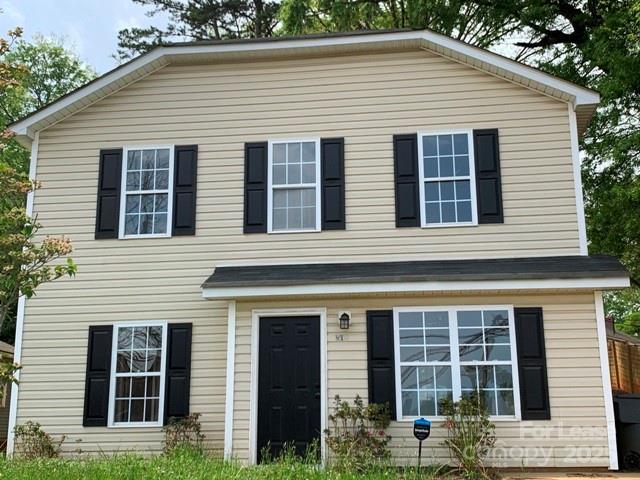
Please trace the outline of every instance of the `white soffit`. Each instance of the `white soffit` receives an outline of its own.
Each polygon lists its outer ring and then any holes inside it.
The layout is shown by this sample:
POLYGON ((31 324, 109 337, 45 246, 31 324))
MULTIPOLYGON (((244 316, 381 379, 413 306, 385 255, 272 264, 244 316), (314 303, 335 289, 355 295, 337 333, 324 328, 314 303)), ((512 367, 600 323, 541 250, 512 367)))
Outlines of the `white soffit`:
POLYGON ((583 131, 599 99, 598 93, 485 50, 428 30, 339 34, 283 39, 262 39, 253 41, 197 42, 157 47, 149 52, 105 74, 97 79, 10 126, 23 143, 30 143, 35 133, 52 125, 151 73, 171 63, 192 62, 196 61, 214 63, 243 60, 257 60, 276 57, 292 57, 302 55, 332 55, 395 49, 423 48, 555 98, 572 104, 577 113, 579 131, 583 131))

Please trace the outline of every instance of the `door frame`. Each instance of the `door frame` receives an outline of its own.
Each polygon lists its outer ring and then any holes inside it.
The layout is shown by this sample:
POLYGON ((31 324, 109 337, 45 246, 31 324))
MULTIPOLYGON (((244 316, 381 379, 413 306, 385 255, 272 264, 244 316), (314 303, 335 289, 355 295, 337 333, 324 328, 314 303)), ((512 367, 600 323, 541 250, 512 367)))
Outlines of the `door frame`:
POLYGON ((251 370, 250 393, 249 430, 249 464, 257 464, 257 437, 258 423, 257 413, 258 407, 259 335, 259 323, 261 317, 289 317, 310 316, 319 317, 320 327, 320 421, 320 439, 321 459, 324 464, 326 449, 324 431, 327 427, 327 318, 326 307, 316 308, 289 308, 253 309, 251 313, 252 317, 251 330, 251 370))

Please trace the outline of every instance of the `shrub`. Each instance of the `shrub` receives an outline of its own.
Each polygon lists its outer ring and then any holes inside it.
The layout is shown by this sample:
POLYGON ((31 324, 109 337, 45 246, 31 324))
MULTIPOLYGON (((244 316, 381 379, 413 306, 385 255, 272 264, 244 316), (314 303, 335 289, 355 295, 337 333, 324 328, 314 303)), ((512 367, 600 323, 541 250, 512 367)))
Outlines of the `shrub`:
POLYGON ((478 393, 470 396, 466 396, 456 403, 446 400, 441 403, 441 408, 446 418, 444 425, 447 429, 447 439, 442 443, 449 448, 451 456, 456 460, 458 473, 465 479, 489 479, 493 477, 493 473, 485 465, 485 460, 490 450, 494 446, 496 441, 494 424, 490 422, 488 413, 478 393))
POLYGON ((201 431, 201 425, 199 421, 200 414, 194 413, 182 418, 170 418, 163 430, 165 436, 163 450, 164 454, 169 454, 177 449, 182 450, 193 450, 202 453, 205 436, 201 431))
POLYGON ((336 469, 343 471, 363 472, 373 467, 378 466, 390 459, 391 455, 387 445, 392 438, 385 431, 390 422, 390 414, 388 405, 370 404, 366 406, 360 396, 356 396, 353 405, 341 400, 337 394, 334 400, 334 412, 328 417, 331 427, 325 431, 327 445, 333 454, 332 461, 336 469))
POLYGON ((24 424, 14 428, 17 455, 26 459, 45 458, 54 458, 59 456, 61 446, 65 439, 63 435, 59 441, 54 441, 50 435, 42 430, 41 425, 36 422, 28 421, 24 424))

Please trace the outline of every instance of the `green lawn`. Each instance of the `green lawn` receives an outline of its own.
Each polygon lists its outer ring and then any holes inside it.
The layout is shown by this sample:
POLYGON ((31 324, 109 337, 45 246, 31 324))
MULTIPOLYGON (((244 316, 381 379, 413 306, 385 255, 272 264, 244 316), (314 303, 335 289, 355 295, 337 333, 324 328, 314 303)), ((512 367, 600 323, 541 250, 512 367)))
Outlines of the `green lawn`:
POLYGON ((150 458, 128 455, 98 459, 68 459, 12 460, 0 459, 0 480, 104 480, 108 479, 129 480, 199 480, 235 479, 264 480, 348 480, 363 479, 367 480, 424 479, 435 478, 433 471, 423 471, 420 476, 413 470, 402 472, 392 468, 384 468, 362 475, 354 473, 341 473, 328 469, 320 469, 313 465, 295 461, 286 461, 268 465, 253 467, 245 467, 223 462, 221 460, 188 452, 182 452, 167 456, 161 456, 150 458))

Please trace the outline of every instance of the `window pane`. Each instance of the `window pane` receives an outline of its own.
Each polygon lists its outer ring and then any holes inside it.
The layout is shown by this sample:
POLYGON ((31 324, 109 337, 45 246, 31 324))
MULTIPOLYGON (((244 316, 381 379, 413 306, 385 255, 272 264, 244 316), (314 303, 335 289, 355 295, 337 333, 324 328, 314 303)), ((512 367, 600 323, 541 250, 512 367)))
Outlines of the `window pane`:
POLYGON ((423 314, 420 312, 400 312, 399 315, 399 328, 422 328, 423 323, 422 322, 422 318, 423 314))
POLYGON ((456 155, 455 158, 455 176, 469 176, 470 172, 469 165, 469 157, 465 155, 456 155))
POLYGON ((144 214, 140 216, 140 221, 139 234, 149 234, 153 233, 153 214, 144 214))
POLYGON ((442 212, 442 223, 452 223, 456 222, 455 202, 442 202, 441 206, 442 212))
POLYGON ((402 408, 403 416, 418 416, 418 393, 415 391, 402 391, 402 408))
POLYGON ((436 407, 435 392, 430 390, 424 390, 420 392, 420 416, 434 416, 436 413, 436 407))
POLYGON ((159 372, 161 367, 160 363, 161 361, 161 350, 149 350, 147 354, 147 361, 146 372, 159 372))
POLYGON ((133 328, 125 327, 123 328, 119 328, 118 333, 118 349, 126 350, 131 348, 132 340, 133 328))
POLYGON ((423 347, 400 347, 400 360, 403 362, 420 362, 424 361, 424 351, 423 347))
POLYGON ((145 170, 153 170, 155 167, 155 150, 143 150, 142 153, 142 169, 145 170))
POLYGON ((401 384, 403 389, 417 389, 417 376, 416 367, 401 367, 401 384))
POLYGON ((437 182, 425 182, 425 201, 439 201, 439 186, 437 182))
POLYGON ((149 327, 148 332, 148 348, 161 348, 162 340, 162 327, 158 326, 152 326, 154 327, 149 327))
POLYGON ((489 328, 485 329, 485 342, 490 344, 493 343, 509 343, 510 338, 509 337, 509 332, 508 328, 504 328, 500 327, 501 328, 489 328))
POLYGON ((302 145, 302 161, 305 163, 315 163, 315 142, 304 142, 302 145))
POLYGON ((122 352, 118 352, 117 356, 117 360, 116 371, 119 373, 125 373, 131 371, 131 353, 127 351, 122 352))
POLYGON ((168 184, 169 174, 168 170, 160 170, 156 172, 155 181, 155 189, 161 190, 164 189, 168 189, 168 184))
POLYGON ((455 200, 454 186, 454 182, 450 181, 446 181, 444 182, 440 182, 440 196, 441 200, 455 200))
POLYGON ((287 204, 289 208, 294 207, 298 208, 300 207, 302 203, 302 198, 301 200, 302 193, 300 189, 294 189, 290 190, 287 190, 287 204))
POLYGON ((274 190, 273 195, 273 207, 276 208, 283 208, 287 206, 287 191, 285 190, 274 190))
POLYGON ((424 172, 425 178, 433 178, 438 177, 438 161, 437 157, 430 157, 424 159, 424 172))
POLYGON ((300 208, 296 208, 292 209, 291 208, 287 210, 287 220, 289 229, 302 229, 302 217, 300 208))
POLYGON ((140 195, 127 195, 126 200, 126 213, 137 213, 139 212, 140 202, 140 195))
POLYGON ((435 389, 434 376, 434 366, 427 366, 418 368, 419 384, 420 389, 435 389))
POLYGON ((458 200, 466 200, 470 199, 470 181, 466 180, 462 180, 458 181, 455 181, 455 198, 458 200))
POLYGON ((287 166, 287 184, 291 185, 294 184, 301 184, 301 164, 293 164, 289 163, 287 166))
POLYGON ((457 218, 458 222, 468 222, 472 221, 472 217, 471 202, 469 201, 463 201, 461 202, 457 202, 457 218))
POLYGON ((505 345, 486 345, 486 355, 488 361, 507 361, 511 360, 510 347, 505 345))
POLYGON ((140 189, 143 190, 150 190, 154 189, 154 170, 146 171, 143 170, 141 174, 141 182, 140 189))
POLYGON ((513 392, 512 390, 507 390, 505 391, 497 391, 498 409, 498 415, 515 415, 513 392))
POLYGON ((144 350, 133 350, 131 356, 131 364, 132 372, 137 373, 146 371, 146 354, 144 350))
POLYGON ((131 380, 131 397, 140 398, 145 396, 145 387, 146 381, 145 377, 132 377, 131 380))
POLYGON ((458 331, 459 344, 479 344, 483 343, 483 332, 482 328, 459 328, 458 331))
POLYGON ((127 169, 130 170, 139 170, 140 168, 141 151, 129 151, 128 153, 127 164, 127 169))
POLYGON ((440 168, 440 177, 450 177, 454 175, 453 157, 449 156, 442 157, 441 155, 439 164, 440 168))
POLYGON ((287 227, 287 209, 275 209, 273 215, 273 230, 285 230, 287 227))
POLYGON ((316 168, 315 164, 304 164, 302 167, 302 183, 315 183, 315 178, 316 168))
POLYGON ((512 370, 511 365, 495 365, 496 387, 499 388, 513 388, 512 370))
POLYGON ((156 168, 163 169, 168 169, 169 167, 169 159, 170 153, 168 149, 159 149, 161 150, 157 150, 156 163, 156 168))
POLYGON ((404 330, 405 329, 399 331, 400 345, 423 345, 424 341, 423 334, 423 329, 416 330, 418 329, 410 329, 404 330))
POLYGON ((449 336, 449 331, 446 329, 430 329, 432 330, 427 330, 426 335, 426 344, 431 345, 437 344, 438 345, 447 345, 450 343, 449 336))
POLYGON ((130 422, 142 422, 144 418, 144 400, 139 400, 131 400, 130 413, 130 422))
POLYGON ((154 223, 153 234, 165 234, 167 231, 167 216, 166 212, 161 214, 156 214, 154 217, 154 223))
POLYGON ((128 397, 130 396, 130 378, 124 377, 116 378, 116 391, 115 396, 119 398, 128 397))
POLYGON ((125 400, 116 400, 115 405, 115 413, 114 417, 115 422, 128 422, 129 408, 129 399, 125 400))
POLYGON ((440 223, 440 207, 439 203, 426 203, 426 223, 440 223))
POLYGON ((484 326, 508 326, 508 313, 505 311, 484 311, 483 315, 484 317, 484 326))
POLYGON ((427 360, 431 362, 440 361, 450 361, 450 350, 449 345, 445 347, 426 347, 427 356, 427 360))
POLYGON ((288 155, 287 161, 289 164, 294 163, 301 163, 301 154, 300 143, 287 143, 288 155))
POLYGON ((146 348, 147 336, 146 332, 148 328, 144 327, 135 327, 133 331, 133 349, 142 349, 146 348))
POLYGON ((437 404, 438 410, 436 414, 438 415, 442 415, 442 414, 440 410, 442 404, 445 400, 450 402, 453 400, 453 396, 452 391, 437 391, 437 404))
POLYGON ((272 160, 274 164, 284 164, 286 160, 286 145, 284 144, 274 144, 273 147, 273 156, 272 160))
POLYGON ((482 326, 482 315, 480 311, 457 311, 458 326, 461 327, 482 326))
POLYGON ((495 386, 493 368, 493 366, 477 366, 478 381, 478 385, 480 389, 494 388, 495 386))
POLYGON ((483 350, 482 346, 459 346, 460 356, 460 361, 480 361, 484 360, 483 355, 483 350))
POLYGON ((147 381, 146 388, 146 397, 159 397, 160 380, 160 376, 150 376, 146 377, 147 381))
POLYGON ((139 221, 139 217, 136 213, 135 215, 126 215, 125 220, 125 235, 134 235, 138 233, 139 221))
POLYGON ((166 194, 156 194, 154 199, 155 203, 154 208, 155 213, 160 213, 167 212, 168 206, 168 195, 166 194))
POLYGON ((129 172, 128 174, 127 172, 126 190, 128 191, 132 191, 139 190, 140 188, 140 173, 136 172, 129 172))
POLYGON ((435 368, 437 389, 452 389, 451 367, 447 366, 436 366, 435 368))
POLYGON ((436 136, 423 136, 423 156, 437 156, 437 147, 436 136))
POLYGON ((154 195, 152 194, 148 194, 144 195, 140 195, 141 201, 140 207, 140 211, 143 213, 152 213, 154 208, 154 195))
POLYGON ((286 183, 286 165, 274 165, 273 170, 272 183, 275 185, 282 185, 286 183))
POLYGON ((438 152, 440 156, 445 155, 451 155, 453 152, 452 135, 438 135, 438 152))
POLYGON ((487 410, 490 415, 496 415, 496 404, 495 406, 496 399, 495 390, 481 390, 481 394, 480 397, 483 404, 487 410))
POLYGON ((315 188, 308 188, 302 190, 302 205, 308 207, 314 207, 315 209, 316 199, 316 192, 315 188))
POLYGON ((454 153, 458 155, 459 154, 468 154, 468 141, 467 134, 453 134, 454 148, 454 153))
POLYGON ((307 208, 303 208, 303 229, 316 229, 316 214, 315 207, 309 207, 307 208))
POLYGON ((476 367, 472 366, 460 366, 461 384, 461 389, 473 389, 477 388, 476 367))
POLYGON ((445 311, 441 312, 425 312, 424 316, 425 322, 425 326, 428 328, 448 328, 448 312, 445 311))
POLYGON ((159 401, 155 399, 146 400, 145 417, 145 421, 150 422, 156 422, 158 419, 159 401))

